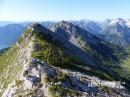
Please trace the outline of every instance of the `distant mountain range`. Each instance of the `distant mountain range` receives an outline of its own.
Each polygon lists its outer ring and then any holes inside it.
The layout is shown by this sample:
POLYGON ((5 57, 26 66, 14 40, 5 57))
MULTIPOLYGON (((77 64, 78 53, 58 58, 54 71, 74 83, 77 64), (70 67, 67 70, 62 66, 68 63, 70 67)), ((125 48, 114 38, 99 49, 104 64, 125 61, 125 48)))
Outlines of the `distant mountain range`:
POLYGON ((88 31, 102 39, 109 42, 122 47, 128 46, 130 43, 130 38, 129 40, 130 32, 130 20, 128 19, 129 20, 125 20, 123 19, 120 18, 116 19, 106 19, 106 20, 102 22, 88 21, 82 20, 84 21, 77 21, 73 23, 88 31))
MULTIPOLYGON (((6 48, 11 46, 14 45, 19 38, 22 34, 27 28, 31 23, 32 22, 24 22, 20 23, 8 22, 0 22, 0 49, 6 48)), ((40 23, 46 27, 48 27, 52 24, 54 23, 52 22, 42 22, 40 23)))
POLYGON ((1 49, 3 47, 8 47, 14 44, 15 42, 16 44, 16 42, 21 35, 22 33, 26 28, 23 26, 19 24, 6 24, 8 25, 0 26, 0 45, 1 49))
MULTIPOLYGON (((117 19, 106 19, 105 21, 101 22, 93 21, 89 20, 73 21, 69 21, 72 23, 75 25, 76 25, 91 33, 104 40, 119 46, 122 47, 128 46, 130 43, 130 37, 129 39, 130 33, 130 21, 129 19, 127 20, 119 18, 117 19)), ((15 43, 21 34, 31 23, 31 22, 14 23, 12 22, 6 22, 2 21, 4 22, 0 22, 0 48, 2 48, 7 47, 15 43), (4 39, 3 38, 5 37, 4 36, 8 38, 4 39), (8 37, 7 35, 8 32, 8 37)), ((55 22, 48 21, 46 22, 41 22, 40 24, 48 28, 53 24, 57 23, 55 22)))
POLYGON ((13 24, 13 22, 5 21, 0 21, 0 26, 4 26, 9 24, 13 24))

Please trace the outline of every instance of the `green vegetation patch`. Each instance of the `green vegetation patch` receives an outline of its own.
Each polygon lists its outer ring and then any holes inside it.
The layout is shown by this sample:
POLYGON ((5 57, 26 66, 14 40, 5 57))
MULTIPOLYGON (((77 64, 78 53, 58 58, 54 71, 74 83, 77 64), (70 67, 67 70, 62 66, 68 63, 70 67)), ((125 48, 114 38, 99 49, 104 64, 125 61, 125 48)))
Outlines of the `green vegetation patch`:
MULTIPOLYGON (((17 46, 13 46, 13 47, 7 50, 4 54, 0 56, 0 80, 3 84, 3 92, 6 87, 7 89, 8 84, 14 80, 16 79, 18 72, 20 72, 22 68, 22 65, 16 64, 15 62, 17 59, 19 48, 17 46)), ((0 94, 1 96, 1 92, 0 94)))

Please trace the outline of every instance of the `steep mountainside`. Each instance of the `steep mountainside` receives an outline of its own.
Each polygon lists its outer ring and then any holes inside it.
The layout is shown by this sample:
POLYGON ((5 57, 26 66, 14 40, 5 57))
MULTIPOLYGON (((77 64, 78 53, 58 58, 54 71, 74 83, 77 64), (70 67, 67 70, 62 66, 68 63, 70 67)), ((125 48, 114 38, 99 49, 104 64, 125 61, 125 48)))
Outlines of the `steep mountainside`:
MULTIPOLYGON (((101 64, 96 57, 92 58, 93 55, 89 55, 92 53, 86 51, 79 43, 77 40, 79 36, 82 37, 85 42, 87 42, 89 49, 99 51, 97 48, 90 45, 101 45, 102 49, 106 49, 111 52, 111 53, 104 55, 107 58, 108 55, 112 53, 111 48, 106 47, 104 41, 102 44, 102 41, 88 32, 87 32, 72 24, 64 21, 62 21, 52 27, 53 32, 39 24, 35 23, 28 27, 27 31, 23 33, 21 37, 15 45, 2 55, 0 57, 0 96, 5 97, 94 97, 109 97, 107 96, 113 97, 117 96, 125 97, 129 97, 130 95, 125 87, 121 85, 121 83, 117 81, 108 73, 103 70, 98 68, 101 64), (84 59, 85 59, 86 58, 86 62, 84 59), (63 33, 63 37, 62 34, 60 34, 63 33), (73 36, 74 40, 72 38, 73 36), (74 42, 77 41, 77 43, 74 42)), ((102 57, 104 52, 100 52, 102 57)), ((114 58, 115 56, 110 55, 114 58)))
MULTIPOLYGON (((130 21, 128 20, 123 19, 120 18, 116 19, 106 19, 105 21, 98 23, 96 23, 92 21, 88 22, 78 21, 78 23, 73 23, 79 26, 87 31, 89 31, 93 34, 100 38, 101 39, 105 41, 107 41, 118 46, 123 49, 124 49, 124 52, 120 52, 119 50, 115 50, 113 51, 117 53, 115 54, 114 52, 114 55, 119 56, 120 56, 119 59, 121 61, 119 61, 117 66, 115 66, 119 68, 117 68, 113 67, 114 71, 118 72, 120 75, 124 77, 124 75, 126 79, 130 80, 129 73, 130 75, 130 70, 129 66, 130 68, 129 62, 130 64, 130 44, 129 40, 130 32, 130 21), (91 24, 94 23, 95 23, 96 26, 99 26, 97 27, 96 27, 91 24), (97 30, 97 28, 101 28, 99 29, 97 30), (91 31, 89 30, 92 29, 91 31), (96 30, 97 32, 95 33, 96 30), (125 72, 126 71, 128 72, 125 72)), ((110 62, 109 64, 111 64, 110 62)))
POLYGON ((102 40, 90 33, 82 29, 81 28, 70 23, 65 21, 60 21, 62 22, 57 23, 50 28, 53 31, 59 36, 59 40, 66 46, 70 43, 71 48, 69 47, 66 49, 72 49, 73 53, 74 51, 75 56, 77 56, 85 60, 89 63, 88 61, 89 59, 90 63, 91 64, 95 65, 94 60, 96 63, 96 67, 98 64, 111 65, 112 65, 112 62, 118 62, 120 60, 121 56, 124 56, 125 54, 125 50, 124 52, 121 48, 111 44, 102 40), (92 63, 91 61, 92 59, 92 63), (100 59, 100 63, 99 61, 100 59), (108 62, 110 63, 107 63, 108 62))

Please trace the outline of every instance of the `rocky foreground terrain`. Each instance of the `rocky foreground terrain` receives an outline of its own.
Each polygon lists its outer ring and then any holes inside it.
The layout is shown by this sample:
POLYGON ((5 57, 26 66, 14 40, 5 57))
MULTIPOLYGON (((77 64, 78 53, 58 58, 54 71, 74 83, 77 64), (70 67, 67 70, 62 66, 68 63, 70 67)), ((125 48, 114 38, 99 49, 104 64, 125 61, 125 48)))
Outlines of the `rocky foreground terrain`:
MULTIPOLYGON (((103 79, 95 75, 89 74, 89 70, 88 69, 88 74, 81 69, 82 72, 78 71, 78 69, 63 68, 65 67, 55 65, 55 59, 53 64, 53 58, 49 58, 52 57, 48 55, 46 59, 45 54, 51 53, 50 49, 57 49, 52 53, 55 53, 55 55, 58 49, 59 51, 61 55, 63 55, 62 50, 56 48, 53 42, 47 40, 51 37, 47 34, 51 32, 40 25, 39 29, 39 24, 34 24, 28 28, 26 32, 22 35, 18 42, 11 48, 10 48, 2 58, 6 58, 4 61, 5 62, 3 66, 7 66, 5 68, 1 67, 0 74, 0 96, 3 97, 130 97, 129 91, 124 87, 120 81, 103 79), (9 55, 11 56, 7 58, 5 57, 9 55), (46 48, 50 48, 48 49, 46 51, 46 48)), ((68 65, 68 63, 67 63, 69 59, 65 59, 65 64, 68 65)), ((82 67, 85 68, 90 69, 92 68, 86 67, 82 67)), ((60 64, 64 63, 63 60, 60 64)), ((58 40, 54 38, 53 40, 58 40)), ((60 61, 60 59, 57 60, 60 61)), ((72 63, 71 61, 70 64, 72 63)))

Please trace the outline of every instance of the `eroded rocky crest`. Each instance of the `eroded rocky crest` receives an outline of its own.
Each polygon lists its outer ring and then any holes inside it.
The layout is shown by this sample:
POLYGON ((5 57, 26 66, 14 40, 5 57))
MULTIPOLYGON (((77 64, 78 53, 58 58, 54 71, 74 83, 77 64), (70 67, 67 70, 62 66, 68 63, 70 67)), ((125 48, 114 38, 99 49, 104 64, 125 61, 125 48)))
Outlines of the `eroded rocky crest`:
MULTIPOLYGON (((2 96, 3 97, 128 97, 130 96, 125 87, 120 84, 122 83, 115 81, 109 81, 103 80, 97 77, 88 75, 85 73, 69 69, 57 67, 58 66, 54 66, 47 61, 50 59, 44 60, 40 57, 42 55, 35 55, 32 53, 36 52, 36 54, 42 54, 41 51, 46 51, 45 48, 42 48, 45 43, 45 39, 43 40, 38 39, 39 37, 41 38, 45 35, 52 32, 43 27, 39 24, 33 24, 32 26, 27 29, 27 30, 22 36, 19 41, 15 45, 18 50, 17 55, 15 62, 15 65, 12 63, 13 64, 9 64, 13 66, 17 65, 21 65, 21 69, 14 74, 18 76, 14 79, 11 79, 9 84, 5 87, 4 91, 0 92, 2 96), (37 36, 37 35, 42 35, 38 37, 37 36), (43 34, 40 33, 42 32, 43 34)), ((50 44, 45 46, 47 47, 51 45, 52 48, 54 46, 50 44)), ((47 53, 43 53, 43 55, 45 54, 47 53)))

